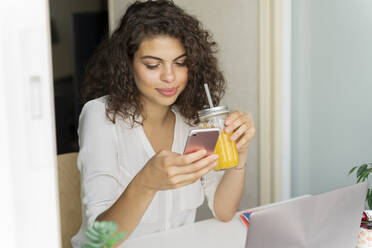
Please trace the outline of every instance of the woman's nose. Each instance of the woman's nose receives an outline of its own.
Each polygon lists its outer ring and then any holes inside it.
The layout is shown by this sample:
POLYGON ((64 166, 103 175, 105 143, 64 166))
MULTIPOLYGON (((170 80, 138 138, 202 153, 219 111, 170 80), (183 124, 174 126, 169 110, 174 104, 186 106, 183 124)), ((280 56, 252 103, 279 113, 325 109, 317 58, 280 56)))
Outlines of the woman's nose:
POLYGON ((161 80, 167 82, 172 82, 174 81, 176 77, 174 69, 172 65, 168 65, 164 67, 163 68, 163 69, 161 73, 161 80))

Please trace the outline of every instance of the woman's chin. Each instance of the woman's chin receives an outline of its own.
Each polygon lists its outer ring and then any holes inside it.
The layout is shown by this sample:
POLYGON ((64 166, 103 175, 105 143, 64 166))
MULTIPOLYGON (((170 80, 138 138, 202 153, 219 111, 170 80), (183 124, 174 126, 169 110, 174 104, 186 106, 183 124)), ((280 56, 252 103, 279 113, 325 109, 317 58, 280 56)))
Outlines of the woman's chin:
POLYGON ((176 101, 176 99, 174 99, 175 100, 162 101, 162 105, 167 106, 172 106, 176 101))

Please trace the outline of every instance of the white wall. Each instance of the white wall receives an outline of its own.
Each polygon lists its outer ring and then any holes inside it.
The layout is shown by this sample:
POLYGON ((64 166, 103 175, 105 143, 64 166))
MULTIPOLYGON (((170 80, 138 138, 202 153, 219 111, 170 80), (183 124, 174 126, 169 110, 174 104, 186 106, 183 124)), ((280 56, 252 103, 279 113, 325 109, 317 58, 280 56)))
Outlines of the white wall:
MULTIPOLYGON (((227 91, 222 103, 228 105, 230 109, 239 109, 245 112, 251 112, 257 127, 258 114, 257 83, 258 60, 257 25, 258 2, 255 0, 237 0, 233 1, 215 0, 176 0, 175 3, 184 8, 188 13, 196 16, 213 35, 219 46, 219 61, 228 83, 227 91)), ((251 143, 248 162, 247 177, 247 181, 240 209, 256 206, 258 205, 258 153, 257 138, 251 143)), ((109 14, 112 19, 109 23, 117 23, 126 8, 131 1, 123 0, 109 0, 109 14)), ((197 220, 204 219, 212 216, 211 215, 205 204, 199 210, 197 216, 197 220)))
POLYGON ((292 2, 292 29, 293 33, 292 48, 292 128, 292 195, 296 196, 308 193, 316 193, 351 184, 355 182, 355 178, 347 175, 350 168, 355 165, 372 161, 372 77, 371 73, 372 63, 372 14, 372 1, 366 0, 331 0, 327 1, 317 0, 297 0, 292 2))
POLYGON ((53 100, 53 86, 52 81, 48 0, 33 1, 21 0, 17 1, 6 0, 1 2, 0 13, 0 140, 0 191, 1 199, 0 210, 2 214, 0 231, 1 241, 1 247, 13 248, 18 247, 60 247, 58 197, 56 166, 56 157, 53 100))

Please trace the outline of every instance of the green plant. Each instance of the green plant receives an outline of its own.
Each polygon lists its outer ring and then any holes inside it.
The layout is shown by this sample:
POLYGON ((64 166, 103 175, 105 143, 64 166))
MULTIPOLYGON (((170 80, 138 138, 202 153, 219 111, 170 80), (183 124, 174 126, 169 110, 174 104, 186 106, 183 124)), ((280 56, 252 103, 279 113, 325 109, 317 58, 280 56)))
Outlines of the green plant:
MULTIPOLYGON (((357 183, 365 181, 367 179, 368 179, 369 174, 372 172, 372 163, 364 163, 366 164, 361 164, 363 165, 353 167, 349 172, 349 175, 356 171, 357 181, 357 183)), ((368 209, 372 209, 372 189, 369 188, 367 192, 366 200, 368 207, 368 209)))
POLYGON ((117 229, 117 224, 113 222, 107 222, 105 221, 101 222, 95 221, 92 226, 87 229, 86 234, 86 235, 90 242, 88 244, 84 244, 82 248, 111 248, 125 236, 125 232, 122 232, 116 235, 113 235, 116 233, 117 229))

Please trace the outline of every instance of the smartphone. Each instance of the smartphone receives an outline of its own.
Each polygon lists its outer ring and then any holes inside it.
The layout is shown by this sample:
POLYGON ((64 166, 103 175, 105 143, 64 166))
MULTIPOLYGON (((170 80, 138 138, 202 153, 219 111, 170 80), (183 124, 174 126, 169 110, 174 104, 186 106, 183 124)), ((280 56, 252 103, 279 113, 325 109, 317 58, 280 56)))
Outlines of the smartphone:
POLYGON ((187 154, 200 150, 204 149, 207 151, 207 155, 214 153, 215 148, 219 135, 220 131, 219 128, 206 128, 202 129, 196 129, 190 130, 183 154, 187 154))

